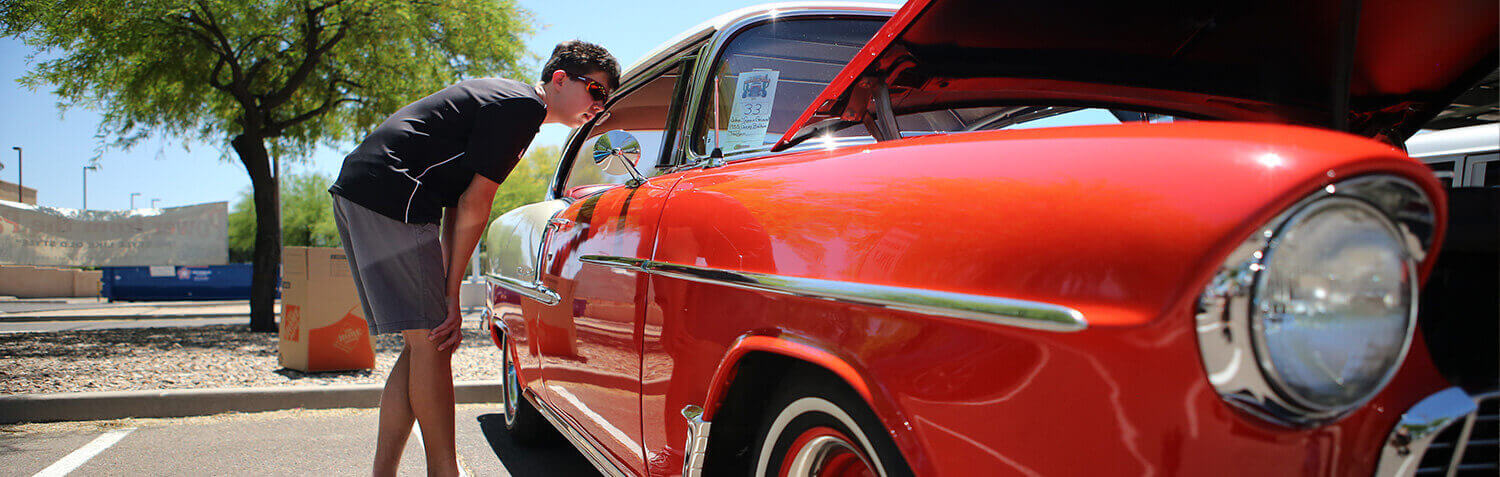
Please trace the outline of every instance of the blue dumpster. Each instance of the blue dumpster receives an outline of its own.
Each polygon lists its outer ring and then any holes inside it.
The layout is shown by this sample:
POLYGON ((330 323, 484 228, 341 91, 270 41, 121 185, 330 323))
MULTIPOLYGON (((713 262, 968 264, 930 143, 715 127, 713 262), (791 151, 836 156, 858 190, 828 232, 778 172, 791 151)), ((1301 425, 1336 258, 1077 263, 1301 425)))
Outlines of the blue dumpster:
POLYGON ((228 300, 249 299, 253 264, 231 264, 214 266, 170 266, 102 267, 102 295, 110 301, 211 300, 228 300))

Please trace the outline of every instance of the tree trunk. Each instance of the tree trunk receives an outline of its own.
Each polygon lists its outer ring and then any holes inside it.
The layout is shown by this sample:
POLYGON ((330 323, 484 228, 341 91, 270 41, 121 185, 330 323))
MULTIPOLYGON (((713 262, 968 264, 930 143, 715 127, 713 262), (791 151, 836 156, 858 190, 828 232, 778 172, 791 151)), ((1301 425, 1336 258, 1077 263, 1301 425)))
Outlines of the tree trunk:
POLYGON ((274 305, 280 280, 281 248, 281 228, 278 179, 270 169, 269 155, 264 144, 264 138, 257 135, 242 134, 234 137, 231 144, 251 177, 256 221, 252 280, 250 299, 250 330, 261 332, 277 332, 274 311, 274 305))

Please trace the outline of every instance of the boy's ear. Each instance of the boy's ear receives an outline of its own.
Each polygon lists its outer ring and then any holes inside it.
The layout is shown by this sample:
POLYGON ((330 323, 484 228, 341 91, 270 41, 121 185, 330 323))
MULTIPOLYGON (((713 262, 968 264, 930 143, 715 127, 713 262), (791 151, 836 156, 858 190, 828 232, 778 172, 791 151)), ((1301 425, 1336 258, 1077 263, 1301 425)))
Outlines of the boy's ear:
POLYGON ((560 87, 568 78, 567 73, 560 69, 557 69, 552 72, 550 77, 550 81, 560 87))

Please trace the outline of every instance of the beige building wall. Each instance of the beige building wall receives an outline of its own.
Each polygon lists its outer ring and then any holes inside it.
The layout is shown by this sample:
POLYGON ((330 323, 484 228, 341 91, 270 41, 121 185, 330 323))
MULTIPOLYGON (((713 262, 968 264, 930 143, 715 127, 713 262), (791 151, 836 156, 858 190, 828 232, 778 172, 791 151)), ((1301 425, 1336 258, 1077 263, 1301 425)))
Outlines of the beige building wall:
POLYGON ((18 198, 17 192, 17 188, 20 188, 20 202, 35 205, 37 204, 36 200, 37 190, 32 188, 20 186, 17 184, 6 181, 0 180, 0 200, 16 202, 18 198))
POLYGON ((19 298, 92 297, 99 296, 101 272, 70 269, 24 266, 0 266, 0 296, 11 296, 19 298))
MULTIPOLYGON (((78 297, 94 297, 99 296, 102 272, 73 269, 25 266, 0 266, 0 296, 11 296, 23 298, 78 297)), ((22 186, 8 181, 0 180, 0 200, 25 203, 35 205, 37 193, 36 189, 22 186)))
POLYGON ((101 286, 102 271, 97 270, 91 271, 79 270, 75 270, 73 274, 73 297, 95 297, 100 296, 101 286))

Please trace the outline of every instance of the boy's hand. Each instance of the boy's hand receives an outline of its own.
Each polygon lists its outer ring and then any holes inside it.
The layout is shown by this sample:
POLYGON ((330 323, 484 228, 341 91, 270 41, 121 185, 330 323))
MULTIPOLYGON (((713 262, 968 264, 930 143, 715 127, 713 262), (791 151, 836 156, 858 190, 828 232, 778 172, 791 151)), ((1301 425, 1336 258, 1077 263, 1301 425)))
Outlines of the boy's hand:
POLYGON ((461 314, 457 308, 449 308, 448 315, 444 322, 430 331, 428 337, 429 341, 438 343, 437 347, 439 351, 449 351, 455 349, 462 339, 462 333, 461 328, 462 322, 462 318, 461 314))

